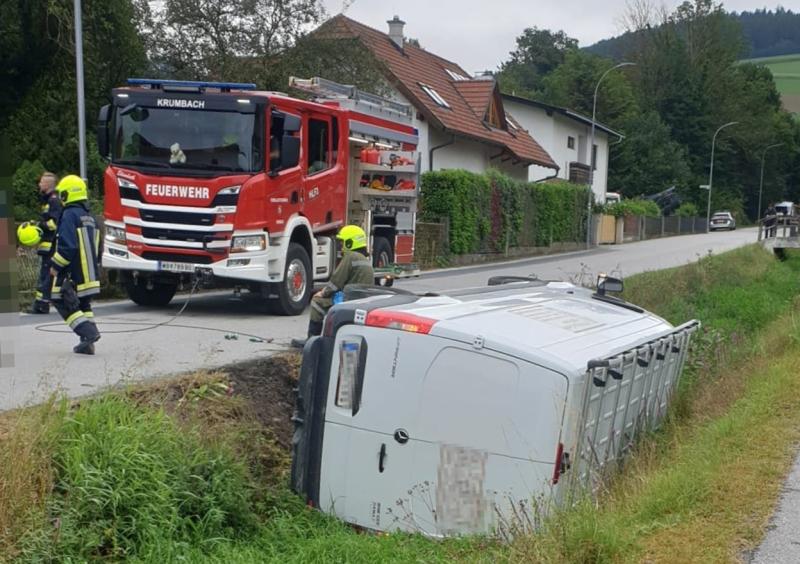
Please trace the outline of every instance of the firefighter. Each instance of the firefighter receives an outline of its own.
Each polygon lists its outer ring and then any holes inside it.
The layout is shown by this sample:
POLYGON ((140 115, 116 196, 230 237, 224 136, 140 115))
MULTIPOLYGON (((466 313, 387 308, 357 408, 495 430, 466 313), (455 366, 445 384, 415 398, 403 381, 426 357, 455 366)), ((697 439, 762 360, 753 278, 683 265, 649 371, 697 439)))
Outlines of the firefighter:
POLYGON ((776 229, 777 219, 777 211, 773 203, 770 203, 765 212, 764 218, 765 236, 767 238, 775 237, 777 228, 776 229))
POLYGON ((73 348, 74 353, 92 355, 95 351, 94 343, 101 337, 95 323, 90 301, 92 296, 100 293, 99 268, 100 244, 100 235, 95 219, 89 211, 87 186, 84 181, 75 174, 64 177, 58 184, 56 189, 64 206, 58 226, 52 262, 54 280, 52 290, 52 300, 55 307, 66 323, 80 338, 80 343, 73 348))
MULTIPOLYGON (((342 245, 343 254, 342 259, 332 275, 329 283, 314 295, 311 300, 311 309, 307 335, 309 337, 321 335, 323 320, 328 310, 332 307, 334 295, 350 284, 374 284, 374 272, 367 251, 367 236, 363 229, 355 225, 347 225, 342 228, 336 236, 342 245)), ((296 347, 301 348, 306 340, 295 339, 291 343, 296 347)))
POLYGON ((35 300, 28 313, 35 314, 45 314, 49 313, 52 280, 50 275, 51 267, 51 259, 53 252, 53 244, 59 219, 62 211, 62 206, 58 195, 55 190, 57 179, 56 175, 50 172, 45 172, 41 175, 38 185, 41 204, 41 212, 38 226, 41 231, 41 239, 38 245, 37 252, 41 260, 40 269, 35 295, 35 300))

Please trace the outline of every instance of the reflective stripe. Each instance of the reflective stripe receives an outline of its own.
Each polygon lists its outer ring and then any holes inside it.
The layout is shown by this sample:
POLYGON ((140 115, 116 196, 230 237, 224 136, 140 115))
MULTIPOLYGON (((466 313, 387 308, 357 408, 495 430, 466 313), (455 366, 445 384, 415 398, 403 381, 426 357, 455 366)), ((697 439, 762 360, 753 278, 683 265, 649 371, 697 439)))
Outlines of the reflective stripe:
POLYGON ((65 319, 65 323, 73 329, 82 323, 89 321, 85 317, 84 313, 81 311, 77 311, 69 316, 65 319))
POLYGON ((326 310, 314 300, 312 300, 311 303, 311 308, 324 315, 326 312, 326 310))
POLYGON ((37 290, 36 292, 35 290, 35 298, 36 300, 40 300, 43 298, 43 294, 42 292, 37 290))
POLYGON ((96 258, 100 253, 100 230, 96 228, 95 232, 94 253, 96 258))
POLYGON ((335 292, 341 289, 338 286, 332 282, 330 282, 326 284, 326 286, 322 289, 326 290, 330 290, 331 292, 335 292))
POLYGON ((41 250, 51 250, 52 246, 52 242, 46 241, 44 241, 39 244, 38 249, 41 250))
POLYGON ((351 262, 352 267, 363 267, 367 266, 371 267, 372 266, 370 261, 366 259, 356 259, 351 262))
POLYGON ((84 282, 92 280, 93 278, 89 276, 89 263, 87 257, 87 251, 85 241, 86 236, 85 232, 82 228, 78 233, 79 251, 79 255, 81 266, 82 274, 84 282))
POLYGON ((55 263, 62 267, 65 267, 69 265, 69 262, 56 251, 53 256, 52 259, 55 263))
POLYGON ((83 312, 84 316, 88 319, 90 319, 94 318, 94 313, 91 311, 85 311, 83 312))
POLYGON ((57 225, 55 221, 53 219, 49 219, 46 224, 47 228, 51 231, 55 231, 57 229, 57 225))
POLYGON ((76 292, 79 297, 83 297, 89 295, 96 294, 100 292, 100 281, 91 281, 81 284, 77 285, 76 292))

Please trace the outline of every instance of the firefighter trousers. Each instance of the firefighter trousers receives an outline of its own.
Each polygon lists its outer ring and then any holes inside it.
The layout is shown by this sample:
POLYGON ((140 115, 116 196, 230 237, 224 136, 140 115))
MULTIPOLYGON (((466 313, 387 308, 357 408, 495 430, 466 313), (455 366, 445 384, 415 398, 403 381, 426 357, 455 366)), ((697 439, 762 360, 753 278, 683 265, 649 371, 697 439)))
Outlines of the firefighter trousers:
POLYGON ((100 334, 94 321, 94 317, 89 296, 83 297, 78 297, 74 283, 69 279, 65 279, 61 285, 61 293, 51 299, 54 306, 65 322, 83 341, 96 341, 100 334))
POLYGON ((333 297, 313 297, 310 306, 310 321, 316 323, 321 323, 323 320, 327 312, 333 306, 333 297))
POLYGON ((35 300, 39 302, 49 302, 51 298, 52 281, 52 277, 50 272, 51 268, 51 259, 49 255, 40 255, 41 262, 39 274, 35 294, 35 300))

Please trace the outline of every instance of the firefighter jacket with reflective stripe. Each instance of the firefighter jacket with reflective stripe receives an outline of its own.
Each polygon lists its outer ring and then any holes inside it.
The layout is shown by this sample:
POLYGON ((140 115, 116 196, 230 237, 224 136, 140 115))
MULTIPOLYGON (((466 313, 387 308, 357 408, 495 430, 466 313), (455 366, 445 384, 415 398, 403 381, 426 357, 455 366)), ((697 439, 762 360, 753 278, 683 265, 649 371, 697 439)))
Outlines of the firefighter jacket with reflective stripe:
POLYGON ((99 273, 100 241, 100 234, 94 218, 89 211, 85 201, 68 205, 63 210, 58 227, 54 253, 51 260, 53 266, 59 273, 54 293, 59 290, 58 285, 67 276, 73 281, 78 296, 82 297, 99 293, 100 289, 99 273))
POLYGON ((42 232, 42 238, 37 250, 38 255, 49 256, 53 251, 53 244, 55 239, 58 224, 62 211, 62 203, 57 193, 53 191, 45 194, 40 194, 41 209, 40 218, 38 224, 42 232))
POLYGON ((370 285, 374 284, 374 273, 371 261, 361 250, 358 250, 344 253, 341 261, 332 275, 330 281, 323 289, 323 293, 325 297, 330 297, 336 292, 345 288, 345 286, 352 284, 366 284, 370 285))

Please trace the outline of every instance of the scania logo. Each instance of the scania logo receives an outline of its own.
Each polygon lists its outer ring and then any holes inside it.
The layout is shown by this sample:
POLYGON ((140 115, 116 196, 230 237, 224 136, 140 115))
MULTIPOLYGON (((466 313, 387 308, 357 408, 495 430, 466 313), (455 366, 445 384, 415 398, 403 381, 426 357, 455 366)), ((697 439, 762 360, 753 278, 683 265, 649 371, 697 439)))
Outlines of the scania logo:
POLYGON ((181 99, 174 99, 158 98, 156 102, 157 107, 178 108, 204 109, 205 101, 201 100, 181 99))

